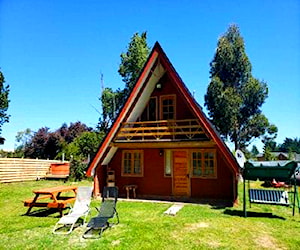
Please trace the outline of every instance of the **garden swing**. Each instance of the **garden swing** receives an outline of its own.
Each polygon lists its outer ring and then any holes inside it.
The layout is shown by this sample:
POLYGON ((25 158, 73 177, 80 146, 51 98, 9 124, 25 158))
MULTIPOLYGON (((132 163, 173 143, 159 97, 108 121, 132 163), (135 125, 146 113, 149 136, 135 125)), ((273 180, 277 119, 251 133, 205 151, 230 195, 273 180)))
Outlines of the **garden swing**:
POLYGON ((299 198, 298 195, 298 191, 296 183, 296 173, 297 163, 293 161, 247 161, 244 165, 243 173, 244 185, 243 204, 244 216, 247 217, 246 204, 246 181, 248 181, 248 193, 250 205, 251 208, 251 203, 264 204, 275 205, 288 206, 292 206, 293 210, 293 217, 295 213, 295 207, 297 206, 300 214, 299 198), (287 188, 283 188, 253 189, 250 186, 250 181, 254 181, 258 180, 263 181, 270 181, 274 180, 279 181, 291 184, 292 190, 288 192, 287 188))

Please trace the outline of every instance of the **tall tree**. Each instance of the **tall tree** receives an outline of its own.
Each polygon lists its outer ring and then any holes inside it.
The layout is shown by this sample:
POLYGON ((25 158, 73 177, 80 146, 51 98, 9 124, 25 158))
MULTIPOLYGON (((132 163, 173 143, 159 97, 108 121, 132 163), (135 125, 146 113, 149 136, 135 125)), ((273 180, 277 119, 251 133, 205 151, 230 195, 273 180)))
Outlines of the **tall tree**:
POLYGON ((121 59, 121 63, 118 71, 122 78, 125 83, 125 96, 129 93, 133 87, 148 56, 150 51, 150 47, 148 47, 147 42, 147 34, 148 33, 144 32, 140 35, 136 32, 131 38, 128 48, 127 52, 120 55, 121 59))
POLYGON ((3 73, 0 70, 0 135, 2 131, 2 125, 5 123, 9 122, 9 117, 11 117, 7 114, 8 106, 9 108, 9 103, 10 101, 8 97, 10 89, 9 90, 9 85, 4 86, 5 80, 3 73))
POLYGON ((115 91, 110 88, 104 88, 101 95, 100 99, 102 106, 102 117, 100 117, 99 122, 97 127, 100 131, 107 132, 113 121, 123 106, 139 75, 145 63, 150 52, 150 48, 147 44, 147 33, 143 32, 140 36, 139 33, 136 33, 132 36, 126 53, 121 53, 121 62, 118 71, 125 85, 124 89, 118 89, 115 91))
POLYGON ((213 123, 225 139, 230 139, 234 144, 236 149, 243 149, 250 143, 253 138, 257 138, 267 134, 274 137, 277 132, 277 127, 269 123, 268 119, 261 113, 261 107, 268 96, 268 90, 266 82, 254 78, 251 73, 252 67, 247 55, 246 56, 244 41, 240 33, 239 28, 235 25, 231 25, 228 29, 226 33, 219 38, 217 48, 213 59, 210 65, 210 81, 205 98, 205 105, 209 111, 209 115, 213 123))

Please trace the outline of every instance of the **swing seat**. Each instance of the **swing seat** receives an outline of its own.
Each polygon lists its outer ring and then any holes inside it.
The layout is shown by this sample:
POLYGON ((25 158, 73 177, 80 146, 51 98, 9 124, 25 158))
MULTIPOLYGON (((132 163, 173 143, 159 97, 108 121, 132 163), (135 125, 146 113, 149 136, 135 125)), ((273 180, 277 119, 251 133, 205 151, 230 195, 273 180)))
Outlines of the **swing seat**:
POLYGON ((273 205, 277 205, 288 206, 290 205, 289 201, 288 192, 283 190, 275 190, 257 189, 249 189, 249 197, 250 203, 266 204, 273 205))

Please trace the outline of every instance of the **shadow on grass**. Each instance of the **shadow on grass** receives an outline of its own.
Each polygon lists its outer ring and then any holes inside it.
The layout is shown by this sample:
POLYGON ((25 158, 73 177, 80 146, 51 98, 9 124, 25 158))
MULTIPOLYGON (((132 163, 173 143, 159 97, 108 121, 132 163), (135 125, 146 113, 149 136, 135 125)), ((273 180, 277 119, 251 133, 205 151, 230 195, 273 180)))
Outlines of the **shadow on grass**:
POLYGON ((69 234, 75 230, 76 229, 82 226, 83 226, 83 221, 85 221, 81 218, 79 218, 77 222, 74 224, 73 228, 71 228, 71 224, 59 224, 62 226, 56 227, 56 228, 54 232, 57 234, 69 234))
POLYGON ((51 215, 52 215, 52 218, 55 213, 57 213, 59 214, 53 217, 58 218, 60 218, 59 211, 57 209, 51 208, 47 208, 49 209, 40 209, 33 211, 28 214, 26 214, 26 213, 21 216, 25 216, 40 217, 47 217, 51 215))
MULTIPOLYGON (((286 218, 272 214, 273 213, 259 212, 254 212, 248 211, 247 213, 247 217, 256 217, 261 218, 259 217, 270 218, 275 218, 277 219, 286 220, 286 218)), ((224 210, 224 214, 234 216, 245 217, 244 215, 244 211, 240 210, 236 210, 226 209, 224 210)))

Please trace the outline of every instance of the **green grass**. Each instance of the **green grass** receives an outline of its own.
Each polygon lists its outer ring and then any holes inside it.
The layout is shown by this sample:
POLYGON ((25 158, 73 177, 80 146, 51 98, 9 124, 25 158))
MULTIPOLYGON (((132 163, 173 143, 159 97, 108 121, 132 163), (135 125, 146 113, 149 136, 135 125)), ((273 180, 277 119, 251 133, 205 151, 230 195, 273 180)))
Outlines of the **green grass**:
MULTIPOLYGON (((174 216, 169 216, 162 214, 172 204, 150 202, 150 203, 119 201, 117 205, 120 221, 118 225, 104 231, 101 239, 93 240, 80 238, 85 228, 77 228, 69 235, 53 235, 52 230, 59 217, 59 212, 51 213, 44 217, 32 216, 23 216, 27 209, 23 205, 22 201, 33 196, 32 189, 61 185, 93 185, 86 181, 78 183, 63 183, 59 181, 44 181, 37 181, 7 184, 0 184, 0 249, 93 249, 300 249, 300 216, 298 212, 292 217, 292 209, 279 206, 255 205, 248 209, 249 213, 249 218, 242 217, 242 199, 238 206, 231 208, 215 208, 208 205, 199 205, 187 204, 174 216)), ((101 201, 93 200, 91 207, 99 206, 101 201)), ((97 214, 96 210, 92 208, 91 218, 97 214)), ((242 198, 242 185, 240 185, 240 197, 242 198)), ((34 212, 40 208, 33 208, 34 212)))

